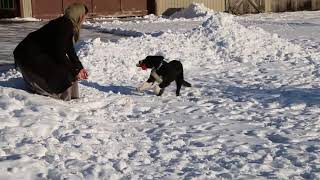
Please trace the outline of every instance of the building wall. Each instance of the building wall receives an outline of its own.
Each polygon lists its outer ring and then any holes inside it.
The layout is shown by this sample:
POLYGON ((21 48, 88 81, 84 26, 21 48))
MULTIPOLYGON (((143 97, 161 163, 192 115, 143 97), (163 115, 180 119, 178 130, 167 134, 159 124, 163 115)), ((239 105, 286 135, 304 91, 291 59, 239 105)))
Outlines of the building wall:
POLYGON ((240 14, 255 13, 259 13, 264 12, 265 8, 266 10, 265 4, 266 6, 266 0, 230 0, 226 0, 227 4, 227 11, 234 14, 240 14))
POLYGON ((49 19, 57 17, 63 14, 65 8, 72 3, 77 2, 82 2, 88 7, 89 11, 89 15, 96 16, 108 16, 112 17, 131 16, 142 16, 148 14, 148 7, 152 8, 154 4, 149 2, 155 0, 0 0, 0 18, 7 17, 32 17, 44 19, 49 19), (3 8, 4 4, 9 4, 6 2, 15 2, 13 8, 3 8))
POLYGON ((271 4, 272 0, 265 0, 265 12, 271 12, 272 10, 272 2, 271 4))
POLYGON ((42 18, 44 19, 49 18, 56 17, 62 14, 63 12, 63 1, 61 0, 50 0, 52 1, 46 0, 32 0, 32 17, 38 18, 42 18))
POLYGON ((207 7, 214 10, 219 11, 225 11, 226 9, 226 0, 154 0, 156 1, 155 5, 156 10, 155 11, 156 15, 160 15, 168 13, 168 15, 172 14, 174 12, 179 10, 183 8, 187 8, 190 4, 194 2, 197 3, 202 3, 207 7))
POLYGON ((279 12, 290 11, 313 10, 320 10, 320 0, 250 0, 259 6, 258 10, 251 5, 247 0, 155 0, 155 15, 170 15, 177 11, 187 7, 193 2, 199 3, 203 3, 207 7, 216 11, 226 11, 237 14, 255 13, 262 12, 279 12))
MULTIPOLYGON (((16 3, 14 9, 8 9, 0 8, 0 17, 15 17, 19 16, 23 17, 52 18, 63 14, 63 10, 69 3, 78 1, 84 3, 88 6, 90 14, 94 16, 112 16, 116 17, 123 16, 138 16, 145 15, 149 13, 153 13, 157 15, 162 15, 166 13, 173 13, 184 8, 186 8, 193 2, 202 3, 209 8, 218 11, 227 11, 232 12, 230 5, 235 4, 242 1, 242 5, 235 8, 239 8, 236 14, 257 13, 257 9, 248 4, 248 0, 10 0, 16 3)), ((281 12, 288 11, 311 10, 320 10, 320 0, 251 0, 257 3, 262 12, 281 12)), ((1 1, 11 1, 9 0, 0 0, 1 1)))
POLYGON ((265 12, 276 12, 293 11, 312 10, 320 10, 320 0, 266 0, 266 7, 265 12))
POLYGON ((23 0, 19 1, 21 2, 20 9, 21 7, 21 17, 32 17, 32 5, 31 0, 23 0))
POLYGON ((320 0, 312 0, 312 10, 320 10, 320 0))
POLYGON ((7 18, 15 17, 20 15, 18 0, 0 0, 0 17, 7 18))

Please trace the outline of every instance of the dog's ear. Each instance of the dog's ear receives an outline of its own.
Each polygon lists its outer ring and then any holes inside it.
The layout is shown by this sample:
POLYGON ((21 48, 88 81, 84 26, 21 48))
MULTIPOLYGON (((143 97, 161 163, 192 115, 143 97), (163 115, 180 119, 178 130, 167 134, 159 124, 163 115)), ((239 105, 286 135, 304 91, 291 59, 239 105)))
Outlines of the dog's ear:
POLYGON ((162 56, 156 56, 156 58, 160 60, 164 60, 164 57, 162 56))
POLYGON ((164 60, 164 57, 162 56, 148 56, 147 55, 146 60, 155 60, 160 61, 164 60))
POLYGON ((148 56, 144 59, 147 60, 152 60, 154 56, 148 56))

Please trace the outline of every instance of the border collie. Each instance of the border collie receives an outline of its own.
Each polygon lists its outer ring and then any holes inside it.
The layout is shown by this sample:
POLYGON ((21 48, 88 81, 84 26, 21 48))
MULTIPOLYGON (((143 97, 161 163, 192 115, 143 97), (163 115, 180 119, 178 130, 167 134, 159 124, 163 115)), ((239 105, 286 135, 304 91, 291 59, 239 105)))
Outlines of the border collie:
POLYGON ((191 87, 191 84, 184 80, 183 70, 183 66, 181 62, 177 60, 173 60, 169 62, 164 61, 164 57, 162 56, 148 56, 143 60, 139 61, 136 65, 137 67, 141 67, 143 70, 152 69, 151 72, 150 76, 147 81, 140 86, 140 87, 136 89, 140 92, 141 92, 151 87, 155 82, 159 83, 159 85, 155 87, 155 92, 158 96, 162 95, 166 87, 170 85, 171 82, 175 81, 177 87, 176 92, 176 96, 180 96, 180 90, 182 86, 191 87))

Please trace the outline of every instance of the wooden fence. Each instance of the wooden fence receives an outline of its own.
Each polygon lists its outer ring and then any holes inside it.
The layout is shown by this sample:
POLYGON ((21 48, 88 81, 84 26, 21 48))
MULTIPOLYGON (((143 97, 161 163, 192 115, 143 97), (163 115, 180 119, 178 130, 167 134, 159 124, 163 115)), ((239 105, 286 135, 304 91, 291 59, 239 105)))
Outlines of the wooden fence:
POLYGON ((237 14, 256 13, 265 12, 279 12, 290 11, 313 10, 320 10, 320 0, 155 0, 156 7, 155 10, 156 15, 169 15, 175 12, 184 8, 187 8, 190 4, 194 2, 199 3, 203 3, 207 7, 216 11, 223 11, 232 13, 237 14))
POLYGON ((205 5, 207 7, 216 11, 225 11, 226 9, 226 0, 155 0, 155 4, 156 8, 155 11, 156 15, 170 15, 177 11, 182 10, 180 9, 186 8, 192 3, 201 3, 205 5))
POLYGON ((292 11, 313 10, 320 10, 320 0, 226 0, 227 2, 227 11, 236 14, 256 13, 263 12, 279 12, 292 11))

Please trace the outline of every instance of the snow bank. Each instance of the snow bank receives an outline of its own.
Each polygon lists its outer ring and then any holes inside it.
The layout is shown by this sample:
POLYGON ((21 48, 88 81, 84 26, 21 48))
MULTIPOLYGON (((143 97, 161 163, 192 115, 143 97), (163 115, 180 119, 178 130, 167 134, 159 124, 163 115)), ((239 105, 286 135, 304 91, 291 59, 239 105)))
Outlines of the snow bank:
MULTIPOLYGON (((222 64, 227 62, 240 63, 250 63, 254 65, 258 63, 273 61, 298 61, 300 56, 303 56, 303 53, 298 45, 294 45, 286 40, 279 38, 277 35, 269 33, 260 28, 254 27, 246 27, 236 22, 233 15, 222 13, 214 13, 205 20, 202 25, 187 32, 183 33, 171 31, 167 31, 157 32, 157 37, 153 34, 141 34, 136 38, 122 39, 116 42, 101 42, 99 38, 85 43, 80 51, 80 56, 91 70, 93 74, 104 72, 108 77, 112 77, 111 82, 120 82, 122 78, 126 79, 141 80, 141 73, 136 71, 135 63, 148 55, 153 55, 159 53, 164 54, 166 58, 182 60, 187 68, 203 66, 211 66, 214 64, 222 64), (121 72, 121 76, 118 76, 117 72, 121 72)), ((131 33, 137 35, 140 31, 131 33)), ((95 80, 101 81, 101 77, 95 80)), ((128 32, 132 30, 125 30, 128 32)))
POLYGON ((15 18, 7 18, 1 19, 1 21, 5 21, 20 22, 34 22, 41 21, 41 19, 39 19, 31 17, 19 18, 21 17, 17 17, 15 18))
POLYGON ((177 12, 170 16, 170 18, 174 19, 175 18, 185 18, 187 19, 199 17, 204 17, 212 14, 214 11, 208 8, 203 4, 195 3, 193 3, 187 8, 177 12))
POLYGON ((291 43, 286 40, 280 38, 278 35, 269 33, 260 28, 254 27, 246 27, 240 24, 234 20, 234 16, 227 14, 220 13, 210 16, 200 27, 196 28, 190 33, 190 37, 197 39, 207 39, 211 42, 208 42, 223 59, 221 60, 244 62, 257 63, 267 61, 284 60, 286 56, 287 58, 291 58, 295 55, 302 53, 300 47, 291 43))

